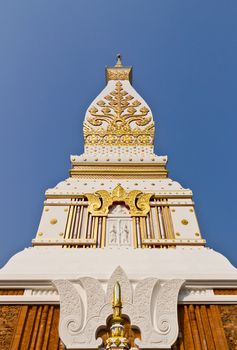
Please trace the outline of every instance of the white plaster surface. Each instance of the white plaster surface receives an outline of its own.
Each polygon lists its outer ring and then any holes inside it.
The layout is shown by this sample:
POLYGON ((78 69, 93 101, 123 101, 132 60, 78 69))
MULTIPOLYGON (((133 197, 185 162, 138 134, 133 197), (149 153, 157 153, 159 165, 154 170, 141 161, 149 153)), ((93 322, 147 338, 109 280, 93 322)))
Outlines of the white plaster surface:
POLYGON ((117 248, 95 249, 66 249, 55 247, 36 247, 32 248, 27 248, 13 256, 5 266, 0 271, 0 280, 50 280, 60 278, 75 279, 84 276, 88 276, 100 279, 108 279, 117 266, 121 266, 126 272, 130 279, 139 279, 151 276, 161 279, 179 278, 189 280, 237 280, 237 271, 225 257, 211 249, 200 247, 178 247, 175 249, 141 249, 125 248, 121 249, 117 248))
POLYGON ((44 210, 41 218, 38 230, 38 236, 37 238, 45 239, 50 238, 54 238, 56 239, 62 237, 64 234, 65 226, 67 218, 68 213, 64 210, 68 208, 65 206, 49 206, 46 212, 46 210, 44 210), (52 220, 57 219, 54 221, 52 220))
POLYGON ((85 146, 85 152, 80 155, 71 155, 70 159, 73 164, 78 164, 97 163, 99 164, 104 163, 140 163, 161 164, 166 165, 168 158, 167 156, 159 156, 154 153, 154 147, 152 146, 99 146, 85 146))
POLYGON ((59 183, 53 188, 46 191, 46 194, 81 194, 85 193, 89 191, 94 191, 99 189, 112 190, 115 188, 118 183, 126 190, 133 190, 137 189, 143 191, 151 191, 155 193, 162 191, 182 196, 188 194, 192 195, 192 191, 188 189, 184 189, 179 183, 169 178, 165 179, 127 179, 129 180, 121 179, 117 180, 101 179, 85 179, 67 178, 67 179, 59 183))
POLYGON ((175 234, 177 239, 177 237, 181 239, 196 239, 200 238, 200 230, 195 213, 193 209, 193 208, 182 206, 178 207, 178 206, 174 207, 170 206, 170 211, 175 234), (178 237, 177 235, 178 232, 178 237))

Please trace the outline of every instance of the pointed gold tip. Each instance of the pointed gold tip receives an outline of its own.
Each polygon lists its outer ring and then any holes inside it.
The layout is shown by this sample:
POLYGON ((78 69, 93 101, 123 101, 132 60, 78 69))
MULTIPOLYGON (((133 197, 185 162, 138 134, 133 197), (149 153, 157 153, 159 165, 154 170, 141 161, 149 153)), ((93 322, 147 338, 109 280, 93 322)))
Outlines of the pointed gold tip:
POLYGON ((124 324, 125 320, 123 319, 121 311, 122 311, 121 291, 121 287, 118 281, 114 284, 113 291, 113 299, 112 304, 113 310, 113 314, 111 322, 112 324, 110 328, 110 336, 107 338, 106 343, 106 350, 114 350, 118 349, 123 350, 129 350, 130 348, 128 340, 125 336, 125 331, 124 324))
POLYGON ((122 314, 122 308, 121 291, 121 287, 118 281, 117 281, 114 286, 113 289, 113 297, 112 304, 113 312, 112 323, 114 324, 116 323, 121 324, 123 323, 122 314))
POLYGON ((115 286, 114 284, 113 293, 113 305, 114 307, 119 306, 119 308, 122 304, 121 299, 121 288, 119 282, 116 282, 115 286))
POLYGON ((117 54, 117 60, 115 66, 115 67, 119 68, 123 67, 121 54, 119 54, 121 53, 117 54))

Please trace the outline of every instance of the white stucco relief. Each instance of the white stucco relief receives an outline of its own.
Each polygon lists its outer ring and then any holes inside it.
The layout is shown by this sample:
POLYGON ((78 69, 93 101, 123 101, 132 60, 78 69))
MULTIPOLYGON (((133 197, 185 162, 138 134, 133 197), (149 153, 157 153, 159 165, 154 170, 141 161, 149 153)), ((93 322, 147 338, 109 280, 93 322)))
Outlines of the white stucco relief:
POLYGON ((53 283, 59 292, 60 300, 60 316, 59 333, 60 337, 68 349, 95 349, 102 344, 102 340, 96 336, 98 329, 106 326, 106 322, 108 318, 112 313, 112 308, 111 303, 113 286, 118 281, 121 286, 123 305, 123 314, 129 317, 131 325, 138 327, 141 333, 141 340, 137 339, 135 341, 136 346, 140 349, 158 349, 171 348, 178 335, 177 305, 179 292, 185 280, 170 280, 162 281, 155 278, 148 278, 138 281, 134 287, 120 266, 114 272, 108 281, 102 283, 94 278, 86 277, 81 278, 75 283, 65 280, 55 280, 53 283), (106 284, 106 291, 103 289, 106 284))
POLYGON ((128 210, 125 205, 121 204, 116 204, 112 206, 108 215, 107 222, 106 239, 107 243, 106 246, 111 247, 115 246, 122 247, 129 247, 133 245, 132 240, 132 220, 128 210))

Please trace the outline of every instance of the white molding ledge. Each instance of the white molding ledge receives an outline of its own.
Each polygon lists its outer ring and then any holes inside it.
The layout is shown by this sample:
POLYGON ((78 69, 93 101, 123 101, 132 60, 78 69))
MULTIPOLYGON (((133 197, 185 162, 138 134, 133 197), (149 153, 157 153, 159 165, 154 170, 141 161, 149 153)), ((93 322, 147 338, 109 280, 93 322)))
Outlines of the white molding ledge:
POLYGON ((44 295, 40 296, 30 295, 32 296, 24 295, 1 295, 0 298, 0 305, 7 304, 20 304, 24 305, 31 304, 59 304, 59 296, 57 295, 44 295))
MULTIPOLYGON (((4 295, 6 296, 0 295, 0 305, 8 305, 13 304, 17 305, 38 304, 49 304, 53 305, 55 304, 59 304, 59 295, 44 295, 40 296, 30 295, 31 296, 25 295, 4 295)), ((197 296, 193 295, 187 296, 180 296, 178 302, 180 304, 233 304, 237 304, 237 295, 201 295, 197 296)))

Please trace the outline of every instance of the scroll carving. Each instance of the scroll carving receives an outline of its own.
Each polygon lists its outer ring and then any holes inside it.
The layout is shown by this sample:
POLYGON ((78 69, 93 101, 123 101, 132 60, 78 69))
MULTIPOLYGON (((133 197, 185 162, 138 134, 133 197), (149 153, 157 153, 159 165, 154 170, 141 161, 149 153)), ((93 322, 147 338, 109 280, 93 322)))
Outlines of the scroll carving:
POLYGON ((141 340, 137 340, 136 343, 140 349, 153 348, 169 348, 175 341, 178 335, 177 309, 178 297, 179 291, 184 282, 183 280, 172 280, 162 283, 155 279, 147 279, 146 283, 142 282, 139 283, 135 291, 136 299, 138 313, 143 315, 143 319, 139 321, 141 324, 139 328, 143 327, 147 330, 142 332, 143 335, 141 340), (142 305, 149 305, 149 307, 145 307, 142 305))
POLYGON ((89 204, 88 209, 91 214, 95 216, 105 216, 109 213, 109 208, 115 201, 123 202, 129 207, 131 216, 146 216, 150 210, 150 199, 153 194, 151 193, 144 193, 138 190, 134 190, 126 192, 124 188, 119 184, 114 189, 111 193, 105 190, 100 190, 93 193, 85 193, 84 195, 88 198, 89 204))
POLYGON ((82 328, 84 319, 84 309, 81 298, 77 290, 74 285, 70 282, 66 280, 55 280, 54 284, 58 291, 60 296, 60 312, 59 333, 63 335, 61 338, 64 344, 70 344, 72 339, 78 334, 82 328))
POLYGON ((135 343, 140 349, 170 349, 176 340, 178 334, 177 305, 178 294, 184 280, 175 280, 161 281, 156 278, 148 278, 138 281, 134 291, 131 283, 122 268, 118 267, 107 282, 107 291, 105 292, 100 282, 94 278, 88 277, 80 278, 77 283, 81 285, 81 289, 76 288, 74 284, 68 281, 53 281, 60 294, 60 322, 59 333, 62 340, 68 349, 95 349, 102 344, 102 339, 97 338, 97 333, 101 327, 105 327, 107 320, 111 313, 112 288, 117 281, 120 283, 123 297, 123 314, 129 317, 132 326, 138 327, 141 333, 141 340, 136 338, 135 343))

